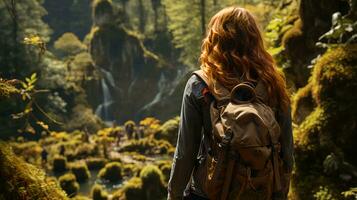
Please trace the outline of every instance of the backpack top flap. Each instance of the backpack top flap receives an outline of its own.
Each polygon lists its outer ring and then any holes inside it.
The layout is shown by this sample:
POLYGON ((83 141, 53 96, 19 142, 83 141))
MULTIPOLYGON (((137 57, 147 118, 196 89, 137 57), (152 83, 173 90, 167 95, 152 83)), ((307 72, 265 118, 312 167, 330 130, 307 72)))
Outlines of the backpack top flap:
POLYGON ((229 103, 222 113, 221 116, 221 121, 224 127, 231 130, 234 134, 230 143, 231 150, 238 152, 241 159, 246 164, 254 169, 264 169, 267 160, 269 160, 272 152, 270 146, 273 144, 277 144, 280 136, 280 128, 274 116, 274 113, 271 108, 261 103, 253 102, 251 103, 242 104, 236 105, 238 104, 229 103))
MULTIPOLYGON (((203 70, 197 70, 192 73, 194 74, 201 78, 205 83, 210 91, 210 92, 214 97, 217 102, 222 101, 228 100, 230 97, 230 91, 219 83, 220 82, 214 81, 211 85, 208 78, 204 72, 203 70)), ((255 90, 257 97, 258 98, 262 100, 264 102, 268 102, 268 99, 267 90, 263 82, 262 81, 258 81, 257 86, 256 84, 255 90)))

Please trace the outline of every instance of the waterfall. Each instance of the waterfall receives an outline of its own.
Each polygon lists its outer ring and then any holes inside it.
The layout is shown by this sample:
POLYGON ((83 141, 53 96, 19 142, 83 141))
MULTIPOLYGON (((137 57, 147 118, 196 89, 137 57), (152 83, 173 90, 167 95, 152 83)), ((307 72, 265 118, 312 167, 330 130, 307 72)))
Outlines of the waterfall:
POLYGON ((107 82, 111 85, 109 86, 115 87, 115 83, 113 77, 110 72, 103 69, 101 69, 103 76, 101 80, 101 87, 103 96, 103 100, 101 104, 96 108, 95 114, 100 117, 103 121, 109 122, 113 120, 113 117, 111 113, 110 112, 110 107, 114 102, 109 88, 107 84, 107 82))

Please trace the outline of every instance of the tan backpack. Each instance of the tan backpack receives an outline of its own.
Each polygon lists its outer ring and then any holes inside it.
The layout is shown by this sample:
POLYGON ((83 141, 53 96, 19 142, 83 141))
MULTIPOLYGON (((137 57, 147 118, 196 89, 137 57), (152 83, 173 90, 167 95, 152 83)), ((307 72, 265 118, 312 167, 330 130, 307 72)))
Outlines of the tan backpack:
MULTIPOLYGON (((269 200, 273 199, 273 193, 282 190, 281 180, 282 162, 280 155, 280 145, 279 141, 280 133, 280 128, 278 122, 276 121, 274 111, 263 102, 266 95, 264 86, 259 81, 256 87, 252 83, 244 82, 237 86, 230 92, 216 82, 213 88, 209 88, 209 93, 214 96, 214 101, 210 102, 210 116, 212 129, 212 133, 205 133, 209 143, 209 152, 203 164, 206 171, 203 189, 208 196, 210 200, 269 200)), ((208 85, 208 80, 202 70, 198 70, 193 73, 197 75, 208 85)))

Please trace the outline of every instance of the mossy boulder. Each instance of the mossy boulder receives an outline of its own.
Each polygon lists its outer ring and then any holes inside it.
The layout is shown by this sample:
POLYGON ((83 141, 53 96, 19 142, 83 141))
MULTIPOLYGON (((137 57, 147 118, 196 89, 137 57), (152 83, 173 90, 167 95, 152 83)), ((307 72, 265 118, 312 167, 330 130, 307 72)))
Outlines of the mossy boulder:
POLYGON ((75 175, 71 173, 68 173, 59 177, 59 183, 62 189, 66 192, 69 197, 73 197, 76 196, 78 191, 80 187, 76 179, 75 175))
POLYGON ((68 170, 67 162, 67 158, 63 156, 55 156, 53 160, 53 171, 56 172, 63 172, 68 170))
POLYGON ((114 193, 113 196, 112 200, 120 200, 124 199, 129 200, 135 200, 139 199, 144 200, 146 199, 145 193, 142 188, 142 181, 141 179, 137 177, 132 177, 134 178, 129 179, 123 186, 122 188, 114 193))
POLYGON ((93 200, 106 200, 108 199, 108 195, 107 193, 103 188, 103 187, 97 184, 96 184, 92 187, 91 192, 91 196, 93 200))
POLYGON ((155 133, 154 137, 157 139, 163 139, 169 141, 172 145, 176 145, 178 133, 180 118, 178 117, 176 117, 167 121, 162 125, 157 133, 155 133))
POLYGON ((123 179, 122 171, 122 167, 123 168, 121 163, 117 162, 113 162, 106 164, 104 168, 101 169, 98 175, 100 178, 111 182, 117 182, 123 179))
POLYGON ((306 86, 298 91, 293 103, 295 112, 301 107, 307 107, 301 103, 312 101, 312 105, 309 105, 312 110, 306 113, 306 117, 295 119, 297 126, 294 131, 295 141, 295 150, 296 168, 293 180, 293 194, 299 199, 312 199, 314 195, 322 192, 327 191, 337 199, 343 199, 341 192, 346 191, 353 187, 357 181, 357 162, 355 158, 355 145, 357 140, 357 136, 355 131, 357 111, 357 97, 353 92, 357 87, 357 44, 349 44, 332 47, 318 59, 314 66, 311 78, 306 86), (325 189, 321 192, 320 186, 325 189))
POLYGON ((94 157, 92 158, 88 158, 87 157, 86 162, 88 169, 93 170, 98 170, 102 168, 107 164, 108 160, 104 158, 98 158, 94 157))
POLYGON ((75 175, 77 181, 79 182, 83 182, 89 179, 91 175, 86 164, 87 163, 81 162, 77 162, 79 163, 72 163, 70 167, 71 168, 71 172, 75 175))
POLYGON ((122 152, 137 152, 143 154, 155 155, 160 154, 168 154, 172 153, 174 148, 168 141, 164 140, 157 140, 150 137, 145 137, 145 138, 137 140, 129 140, 127 144, 120 148, 121 153, 122 152))
POLYGON ((12 151, 10 147, 6 145, 2 142, 0 142, 0 199, 47 199, 64 200, 68 199, 66 195, 60 187, 55 179, 47 177, 43 171, 33 165, 27 163, 22 159, 16 156, 12 151))
POLYGON ((142 181, 142 188, 145 192, 146 199, 149 200, 162 199, 165 197, 166 193, 166 188, 164 182, 164 177, 161 171, 157 166, 153 165, 149 165, 145 167, 144 167, 140 173, 140 177, 142 181))

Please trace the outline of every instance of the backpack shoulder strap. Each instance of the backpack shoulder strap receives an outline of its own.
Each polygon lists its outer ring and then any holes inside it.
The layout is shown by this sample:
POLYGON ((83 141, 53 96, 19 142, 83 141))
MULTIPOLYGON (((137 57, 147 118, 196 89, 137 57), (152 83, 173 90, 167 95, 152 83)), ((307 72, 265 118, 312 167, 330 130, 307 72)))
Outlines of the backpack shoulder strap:
POLYGON ((209 82, 208 78, 203 71, 204 70, 197 70, 192 73, 196 75, 200 78, 202 79, 200 80, 203 80, 208 87, 209 83, 209 82))
POLYGON ((192 73, 199 77, 202 81, 204 81, 207 86, 207 88, 209 91, 209 92, 214 98, 218 104, 222 104, 223 105, 227 103, 227 102, 230 98, 230 92, 218 82, 213 82, 215 83, 211 84, 208 78, 204 72, 203 70, 197 70, 192 73), (216 93, 217 92, 219 93, 216 93))

